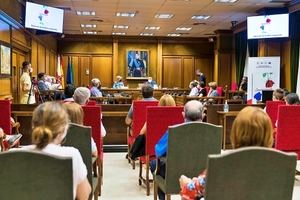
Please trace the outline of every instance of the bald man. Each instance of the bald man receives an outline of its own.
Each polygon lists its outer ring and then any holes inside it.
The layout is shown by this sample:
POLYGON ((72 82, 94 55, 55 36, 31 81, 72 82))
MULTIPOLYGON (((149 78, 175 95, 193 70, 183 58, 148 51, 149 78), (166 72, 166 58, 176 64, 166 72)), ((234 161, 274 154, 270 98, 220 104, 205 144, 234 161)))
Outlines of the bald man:
MULTIPOLYGON (((184 112, 182 112, 183 118, 184 116, 185 123, 193 121, 197 121, 202 122, 203 114, 203 107, 202 103, 196 100, 192 100, 187 102, 184 107, 184 112)), ((158 142, 155 147, 155 151, 156 157, 165 157, 166 155, 167 150, 168 146, 168 130, 167 130, 158 142)), ((165 177, 165 165, 166 164, 161 161, 159 170, 156 173, 163 177, 165 177)), ((150 168, 152 173, 155 171, 156 167, 156 160, 152 160, 150 163, 150 168)), ((159 188, 158 189, 158 196, 160 200, 164 200, 165 199, 165 195, 163 191, 159 188)))

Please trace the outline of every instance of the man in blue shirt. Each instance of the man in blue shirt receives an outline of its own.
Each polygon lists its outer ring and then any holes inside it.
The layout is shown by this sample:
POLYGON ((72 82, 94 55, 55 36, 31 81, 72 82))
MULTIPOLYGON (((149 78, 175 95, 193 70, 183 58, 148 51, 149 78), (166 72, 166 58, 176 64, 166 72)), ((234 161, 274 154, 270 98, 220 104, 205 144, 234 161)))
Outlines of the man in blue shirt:
MULTIPOLYGON (((202 120, 203 111, 203 107, 202 103, 196 100, 192 100, 187 102, 184 107, 184 112, 182 113, 185 120, 184 124, 185 123, 193 121, 197 121, 201 122, 202 120)), ((155 151, 156 157, 163 157, 167 156, 168 142, 168 129, 158 142, 155 147, 155 151)), ((165 177, 165 163, 162 161, 160 161, 160 167, 159 169, 156 173, 163 177, 165 177)), ((150 168, 152 172, 152 174, 155 170, 157 165, 156 160, 152 160, 150 163, 150 168)), ((160 200, 164 200, 165 199, 165 195, 163 191, 158 188, 158 195, 160 200)))
POLYGON ((92 86, 91 90, 90 88, 91 96, 94 97, 101 97, 103 96, 102 93, 99 88, 100 88, 101 84, 100 80, 97 78, 95 78, 91 80, 92 86))

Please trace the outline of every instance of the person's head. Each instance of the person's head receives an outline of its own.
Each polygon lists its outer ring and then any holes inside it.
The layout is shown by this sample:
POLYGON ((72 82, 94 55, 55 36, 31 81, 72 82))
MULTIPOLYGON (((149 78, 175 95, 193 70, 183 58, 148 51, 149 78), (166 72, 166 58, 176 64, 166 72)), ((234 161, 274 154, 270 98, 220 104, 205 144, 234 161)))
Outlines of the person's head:
POLYGON ((285 99, 287 105, 295 105, 300 104, 299 96, 295 93, 291 93, 287 95, 285 99))
POLYGON ((202 80, 199 84, 201 88, 204 88, 205 86, 205 84, 202 80))
POLYGON ((65 98, 72 98, 74 94, 75 89, 74 85, 70 84, 68 84, 65 88, 64 90, 65 98))
POLYGON ((85 105, 89 99, 91 94, 90 95, 90 90, 88 88, 84 87, 77 87, 79 88, 75 89, 73 97, 75 102, 81 105, 85 105))
POLYGON ((45 80, 45 73, 41 72, 42 73, 38 73, 38 80, 45 80))
POLYGON ((190 88, 193 88, 198 86, 198 81, 194 80, 195 81, 190 82, 190 88))
POLYGON ((153 87, 152 89, 151 85, 147 84, 143 84, 142 88, 141 89, 142 94, 143 98, 151 98, 153 95, 153 87))
POLYGON ((248 80, 247 76, 245 76, 243 77, 241 82, 247 82, 248 80))
POLYGON ((32 143, 36 145, 38 149, 42 149, 50 143, 54 141, 61 143, 66 136, 69 120, 68 114, 62 104, 58 102, 47 102, 42 104, 41 104, 33 111, 32 122, 32 126, 33 130, 32 135, 32 143))
POLYGON ((148 77, 148 82, 151 82, 152 81, 152 77, 148 77))
POLYGON ((65 108, 68 114, 70 121, 71 122, 76 124, 83 125, 83 121, 84 113, 82 108, 79 104, 71 102, 72 103, 64 103, 63 105, 65 108))
POLYGON ((122 77, 118 75, 116 78, 117 78, 117 82, 121 82, 122 81, 122 77))
POLYGON ((183 116, 186 122, 191 121, 202 121, 203 116, 203 107, 202 103, 196 100, 193 100, 189 101, 185 104, 184 109, 183 116))
POLYGON ((280 88, 276 89, 275 89, 273 93, 273 98, 272 96, 273 101, 282 101, 284 96, 284 90, 280 88))
POLYGON ((97 87, 99 87, 101 84, 100 80, 98 78, 94 78, 91 80, 92 86, 97 87))
POLYGON ((175 100, 174 99, 171 95, 167 94, 165 94, 160 98, 159 103, 158 105, 161 106, 176 106, 175 100))
POLYGON ((250 146, 271 147, 273 143, 273 129, 271 121, 267 113, 263 109, 256 107, 247 106, 240 111, 233 123, 231 134, 231 142, 233 149, 237 148, 250 146))
POLYGON ((215 82, 212 82, 208 83, 208 84, 211 89, 216 90, 217 86, 217 83, 215 82))
POLYGON ((23 72, 30 72, 31 74, 32 70, 31 63, 27 61, 24 61, 22 64, 22 68, 23 72))

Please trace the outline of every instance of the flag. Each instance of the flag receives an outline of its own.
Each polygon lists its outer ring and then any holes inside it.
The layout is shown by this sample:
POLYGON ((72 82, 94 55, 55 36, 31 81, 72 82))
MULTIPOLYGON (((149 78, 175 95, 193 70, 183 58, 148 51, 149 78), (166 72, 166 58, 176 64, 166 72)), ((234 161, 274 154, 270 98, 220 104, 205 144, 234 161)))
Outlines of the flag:
POLYGON ((68 65, 67 72, 66 83, 68 84, 72 84, 73 86, 74 82, 74 77, 73 68, 72 57, 68 57, 68 65))
POLYGON ((64 87, 64 75, 62 65, 62 58, 59 54, 57 58, 57 63, 56 76, 55 74, 57 83, 61 85, 63 89, 64 87))

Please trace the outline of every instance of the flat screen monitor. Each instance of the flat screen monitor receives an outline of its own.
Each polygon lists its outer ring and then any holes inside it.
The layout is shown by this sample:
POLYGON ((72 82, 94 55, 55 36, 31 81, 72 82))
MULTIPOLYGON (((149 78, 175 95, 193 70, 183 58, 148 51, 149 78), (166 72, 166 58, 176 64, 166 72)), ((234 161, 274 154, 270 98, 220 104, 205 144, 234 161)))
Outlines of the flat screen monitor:
POLYGON ((37 4, 29 2, 26 2, 25 26, 25 27, 40 30, 52 32, 61 33, 63 32, 63 25, 64 11, 61 9, 54 8, 49 6, 37 4))
POLYGON ((273 38, 278 38, 289 37, 289 14, 276 14, 274 15, 255 16, 249 17, 247 19, 247 29, 248 39, 252 39, 273 38))
POLYGON ((262 102, 265 103, 267 102, 265 101, 271 101, 273 98, 273 90, 262 90, 262 102))

